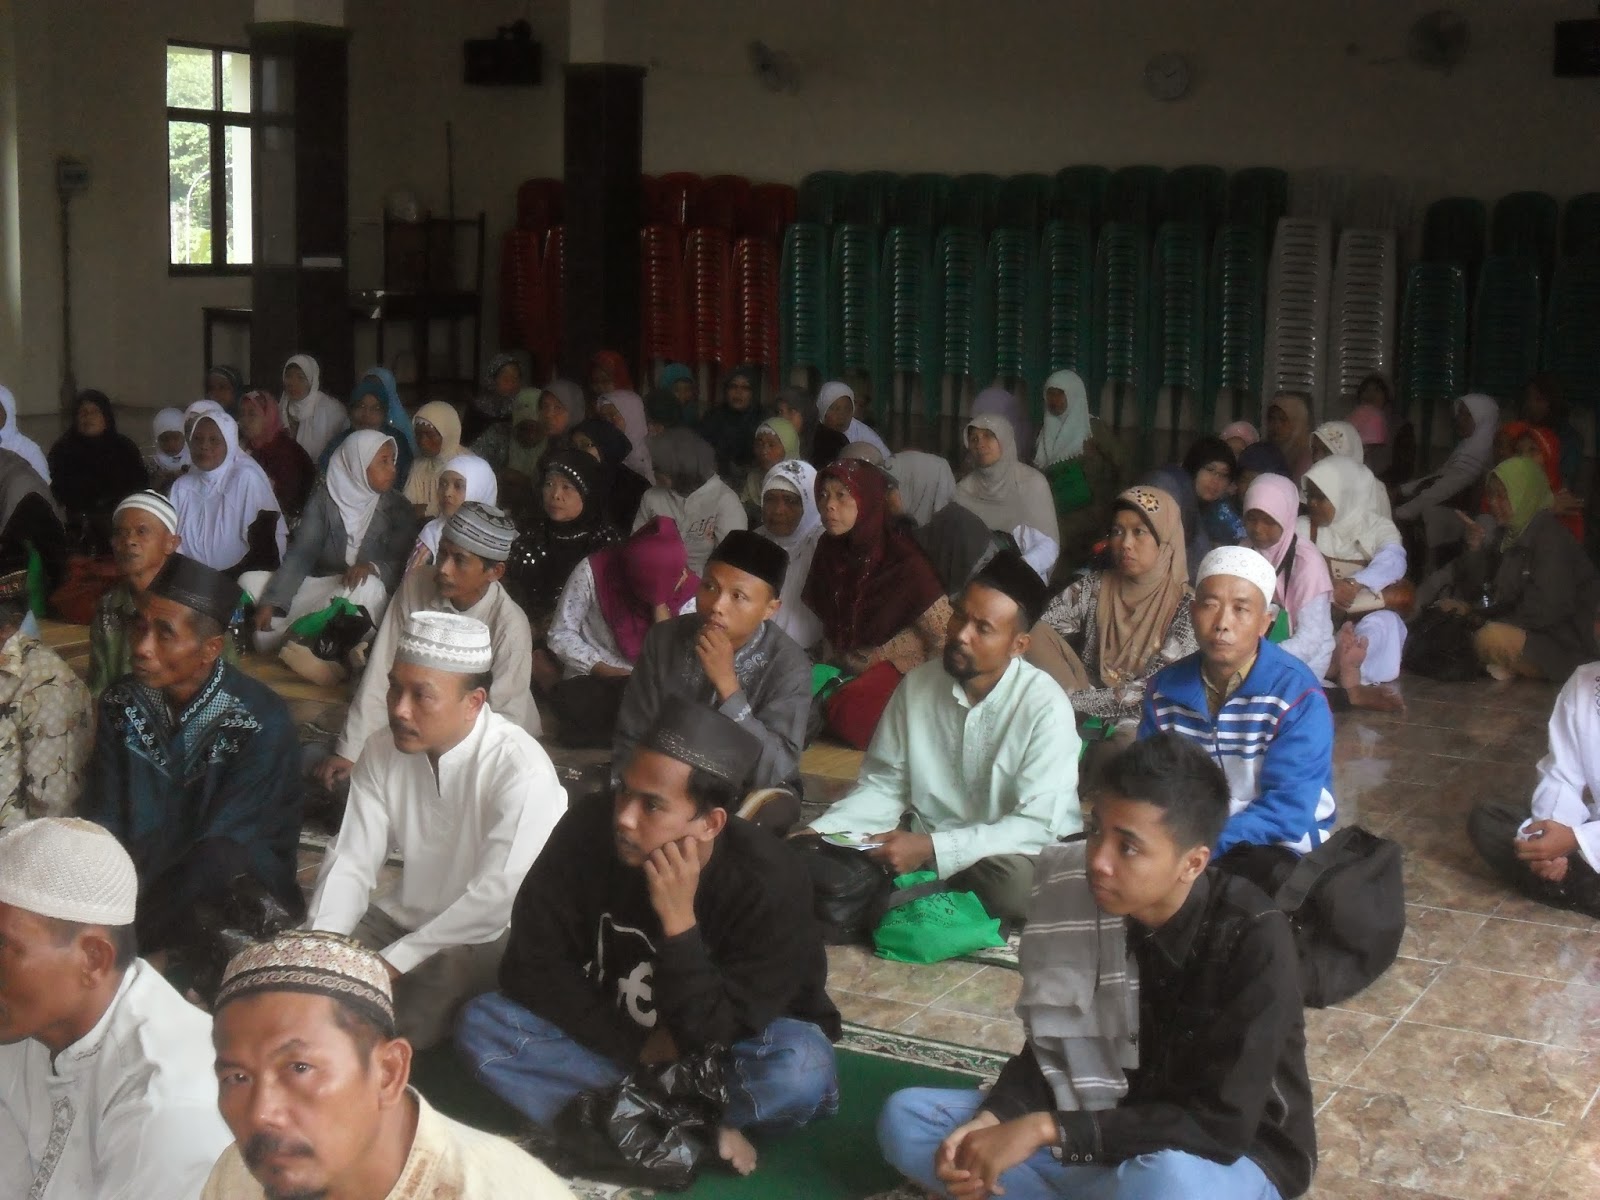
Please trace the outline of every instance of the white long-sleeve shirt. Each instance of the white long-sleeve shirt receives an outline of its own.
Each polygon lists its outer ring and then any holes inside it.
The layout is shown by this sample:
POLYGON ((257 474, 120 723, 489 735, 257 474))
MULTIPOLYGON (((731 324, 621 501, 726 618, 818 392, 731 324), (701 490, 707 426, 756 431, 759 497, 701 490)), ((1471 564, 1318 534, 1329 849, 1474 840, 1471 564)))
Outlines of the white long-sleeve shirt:
POLYGON ((1581 855, 1590 867, 1600 872, 1600 661, 1579 667, 1559 692, 1548 726, 1549 752, 1537 765, 1540 778, 1533 795, 1531 807, 1533 820, 1552 820, 1573 829, 1581 855))
MULTIPOLYGON (((631 670, 635 664, 623 655, 598 602, 593 572, 589 560, 585 559, 573 570, 561 592, 547 637, 547 647, 563 665, 565 678, 571 678, 592 673, 598 663, 631 670)), ((696 600, 692 595, 675 616, 695 611, 696 600)))
POLYGON ((31 1038, 0 1048, 0 1200, 196 1200, 216 1159, 234 1140, 218 1113, 210 1016, 181 997, 149 964, 137 959, 125 974, 111 1006, 90 1031, 51 1060, 49 1049, 31 1038))
POLYGON ((404 859, 397 894, 379 901, 380 909, 411 932, 379 953, 402 974, 444 948, 494 941, 509 926, 512 905, 522 881, 568 804, 549 757, 528 733, 485 706, 467 737, 438 759, 437 774, 426 753, 399 752, 387 728, 370 737, 353 770, 345 816, 310 904, 307 928, 350 935, 371 905, 378 872, 391 851, 399 849, 404 859))
POLYGON ((1279 644, 1281 649, 1306 663, 1319 679, 1326 676, 1336 642, 1331 613, 1330 594, 1324 593, 1314 597, 1298 610, 1290 613, 1291 635, 1279 644))
POLYGON ((484 623, 490 630, 492 657, 489 706, 536 738, 542 735, 541 720, 531 692, 532 635, 526 615, 500 583, 492 583, 478 602, 463 611, 439 596, 431 567, 414 568, 403 580, 387 610, 369 652, 368 663, 350 704, 345 726, 333 752, 354 762, 372 734, 387 727, 387 683, 404 619, 418 610, 458 612, 484 623))
POLYGON ((1014 659, 994 689, 975 706, 939 661, 924 663, 907 674, 894 692, 867 751, 856 788, 810 824, 819 833, 876 833, 895 829, 906 811, 915 813, 914 831, 931 833, 939 877, 946 878, 987 857, 1003 854, 1034 854, 1050 842, 1081 829, 1077 786, 1080 743, 1071 702, 1051 676, 1020 659, 1014 659))

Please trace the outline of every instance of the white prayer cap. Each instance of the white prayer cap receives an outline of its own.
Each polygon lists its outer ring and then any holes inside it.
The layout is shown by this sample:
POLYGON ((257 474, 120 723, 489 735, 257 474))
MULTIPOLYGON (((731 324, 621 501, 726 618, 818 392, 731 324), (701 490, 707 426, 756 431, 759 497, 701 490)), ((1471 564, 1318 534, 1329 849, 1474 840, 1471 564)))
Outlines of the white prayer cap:
POLYGON ((143 490, 131 494, 121 501, 114 510, 113 518, 128 509, 139 509, 147 512, 154 516, 172 533, 177 533, 177 515, 174 505, 164 496, 154 490, 143 490))
POLYGON ((1207 577, 1218 575, 1237 577, 1253 584, 1260 590, 1267 605, 1273 605, 1276 585, 1276 571, 1270 561, 1255 549, 1241 546, 1226 546, 1212 549, 1201 562, 1195 582, 1196 589, 1207 577))
POLYGON ((114 927, 134 924, 138 883, 134 863, 116 837, 101 826, 80 818, 44 818, 25 822, 0 837, 0 902, 41 916, 79 923, 114 927))
POLYGON ((493 661, 490 631, 483 622, 461 614, 433 611, 417 611, 405 618, 395 654, 395 661, 456 673, 473 674, 490 671, 493 661))

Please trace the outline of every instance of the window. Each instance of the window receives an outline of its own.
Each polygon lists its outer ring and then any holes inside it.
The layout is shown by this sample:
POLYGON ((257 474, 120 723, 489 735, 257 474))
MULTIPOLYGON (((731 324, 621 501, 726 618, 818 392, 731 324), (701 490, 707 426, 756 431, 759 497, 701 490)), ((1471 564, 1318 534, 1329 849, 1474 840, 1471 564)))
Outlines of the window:
POLYGON ((253 229, 251 173, 251 95, 249 55, 231 48, 169 43, 166 52, 169 188, 169 269, 174 273, 243 272, 252 261, 253 229))

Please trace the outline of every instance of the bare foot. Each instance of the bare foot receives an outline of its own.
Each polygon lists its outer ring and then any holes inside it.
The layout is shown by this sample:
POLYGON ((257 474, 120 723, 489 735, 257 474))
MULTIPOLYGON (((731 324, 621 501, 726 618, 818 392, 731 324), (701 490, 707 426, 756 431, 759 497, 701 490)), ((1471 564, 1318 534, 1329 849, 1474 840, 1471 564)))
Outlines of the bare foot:
POLYGON ((1405 712, 1404 699, 1394 688, 1376 685, 1358 685, 1346 689, 1349 700, 1353 707, 1385 712, 1405 712))
POLYGON ((751 1142, 738 1130, 728 1127, 720 1127, 718 1131, 718 1154, 734 1171, 743 1176, 751 1174, 757 1167, 757 1151, 751 1142))

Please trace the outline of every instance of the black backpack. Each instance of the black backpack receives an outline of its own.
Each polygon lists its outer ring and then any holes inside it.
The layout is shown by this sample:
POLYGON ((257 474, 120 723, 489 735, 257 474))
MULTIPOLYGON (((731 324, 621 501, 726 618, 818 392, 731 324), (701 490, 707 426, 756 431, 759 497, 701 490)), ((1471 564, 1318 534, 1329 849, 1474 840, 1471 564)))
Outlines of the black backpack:
POLYGON ((1217 867, 1254 881, 1290 919, 1296 942, 1304 1004, 1318 1008, 1340 1003, 1375 981, 1396 958, 1406 922, 1401 846, 1359 827, 1349 826, 1338 830, 1324 843, 1303 857, 1278 846, 1238 845, 1217 860, 1217 867))

